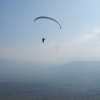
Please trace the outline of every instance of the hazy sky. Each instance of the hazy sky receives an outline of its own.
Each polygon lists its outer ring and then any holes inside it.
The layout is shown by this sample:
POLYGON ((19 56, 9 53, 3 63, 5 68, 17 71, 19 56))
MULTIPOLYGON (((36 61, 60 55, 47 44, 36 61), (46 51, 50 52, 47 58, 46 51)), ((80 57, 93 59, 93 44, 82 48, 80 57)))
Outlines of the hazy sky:
POLYGON ((0 58, 27 60, 28 60, 51 61, 59 59, 62 61, 83 60, 100 60, 100 0, 0 0, 0 58), (61 24, 62 28, 63 29, 59 29, 59 25, 54 22, 50 20, 43 19, 39 20, 34 23, 34 19, 39 16, 47 16, 51 17, 55 19, 61 24), (43 36, 45 39, 46 38, 44 45, 41 40, 43 36))

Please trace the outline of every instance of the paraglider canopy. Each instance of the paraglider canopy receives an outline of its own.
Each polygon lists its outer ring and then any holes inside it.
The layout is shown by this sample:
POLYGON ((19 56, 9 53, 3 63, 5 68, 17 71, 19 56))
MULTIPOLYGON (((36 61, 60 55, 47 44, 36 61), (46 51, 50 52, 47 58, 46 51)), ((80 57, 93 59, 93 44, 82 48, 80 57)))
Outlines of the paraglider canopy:
POLYGON ((37 17, 34 21, 35 23, 36 20, 44 18, 45 19, 49 19, 57 23, 60 27, 61 30, 61 24, 60 26, 59 22, 52 18, 44 16, 39 16, 41 17, 37 17))

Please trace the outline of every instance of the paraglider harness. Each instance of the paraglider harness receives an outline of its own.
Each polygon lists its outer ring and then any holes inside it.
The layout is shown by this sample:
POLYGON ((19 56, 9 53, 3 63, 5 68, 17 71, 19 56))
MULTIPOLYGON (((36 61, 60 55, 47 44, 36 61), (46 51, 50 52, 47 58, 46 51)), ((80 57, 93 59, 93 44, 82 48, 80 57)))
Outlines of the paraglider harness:
POLYGON ((42 43, 44 43, 45 38, 42 38, 42 43))

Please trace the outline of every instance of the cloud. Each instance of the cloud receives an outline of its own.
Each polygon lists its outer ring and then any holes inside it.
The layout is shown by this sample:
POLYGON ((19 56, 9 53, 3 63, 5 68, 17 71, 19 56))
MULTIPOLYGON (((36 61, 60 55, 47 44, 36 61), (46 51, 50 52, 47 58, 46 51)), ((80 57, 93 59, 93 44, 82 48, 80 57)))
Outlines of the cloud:
POLYGON ((66 58, 65 61, 72 60, 80 60, 85 59, 85 60, 89 59, 93 60, 98 58, 99 60, 100 56, 100 45, 99 47, 100 42, 98 40, 100 39, 99 34, 100 36, 100 29, 96 29, 92 32, 94 33, 89 34, 85 34, 76 40, 75 40, 72 42, 56 43, 52 43, 48 44, 44 43, 45 44, 31 47, 23 47, 25 48, 21 47, 15 46, 11 48, 0 48, 0 58, 16 59, 23 60, 34 60, 45 61, 45 62, 54 60, 64 58, 66 58), (92 41, 93 42, 88 42, 88 41, 92 41))
POLYGON ((25 60, 35 60, 48 61, 52 60, 62 57, 64 57, 62 56, 66 54, 64 53, 71 51, 68 49, 70 45, 69 43, 52 43, 50 44, 45 45, 47 44, 45 44, 31 48, 14 47, 10 48, 0 48, 0 58, 14 59, 25 60))
POLYGON ((100 29, 94 29, 94 32, 90 34, 85 34, 77 39, 76 41, 75 39, 75 42, 79 43, 88 42, 86 41, 91 41, 96 40, 94 41, 99 40, 100 36, 99 38, 100 33, 100 29))
POLYGON ((5 48, 0 48, 0 58, 12 59, 25 60, 46 61, 44 62, 52 61, 58 59, 62 59, 64 60, 61 62, 65 62, 75 60, 93 60, 97 59, 97 61, 100 57, 100 46, 93 47, 92 45, 91 47, 85 46, 85 48, 82 44, 82 46, 78 45, 78 46, 67 43, 52 43, 47 45, 45 44, 32 48, 23 48, 19 47, 5 48), (64 59, 62 58, 66 58, 64 59))

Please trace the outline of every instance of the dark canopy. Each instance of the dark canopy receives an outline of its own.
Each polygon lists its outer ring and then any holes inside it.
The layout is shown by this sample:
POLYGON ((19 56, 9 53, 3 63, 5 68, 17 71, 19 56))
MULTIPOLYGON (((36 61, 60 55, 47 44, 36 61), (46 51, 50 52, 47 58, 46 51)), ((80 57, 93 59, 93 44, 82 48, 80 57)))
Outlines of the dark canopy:
POLYGON ((49 19, 55 21, 57 24, 58 22, 58 24, 60 27, 61 30, 61 24, 60 26, 59 22, 52 18, 44 16, 39 16, 41 17, 37 17, 34 21, 34 22, 39 19, 46 18, 44 19, 49 19))

